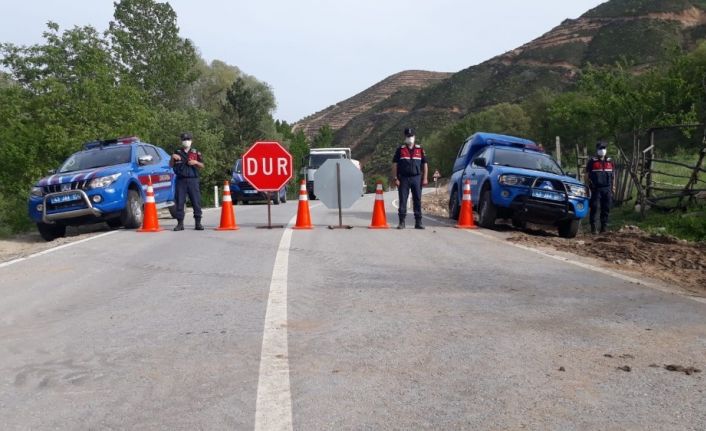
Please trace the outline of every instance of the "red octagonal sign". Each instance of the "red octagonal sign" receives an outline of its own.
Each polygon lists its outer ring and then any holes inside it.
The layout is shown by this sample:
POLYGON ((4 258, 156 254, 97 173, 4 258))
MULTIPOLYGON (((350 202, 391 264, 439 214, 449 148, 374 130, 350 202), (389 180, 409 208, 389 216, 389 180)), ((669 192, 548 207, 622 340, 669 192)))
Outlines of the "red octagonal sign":
POLYGON ((293 166, 291 154, 277 142, 255 142, 246 152, 243 156, 243 175, 247 181, 251 183, 258 191, 278 191, 292 178, 293 172, 293 166))

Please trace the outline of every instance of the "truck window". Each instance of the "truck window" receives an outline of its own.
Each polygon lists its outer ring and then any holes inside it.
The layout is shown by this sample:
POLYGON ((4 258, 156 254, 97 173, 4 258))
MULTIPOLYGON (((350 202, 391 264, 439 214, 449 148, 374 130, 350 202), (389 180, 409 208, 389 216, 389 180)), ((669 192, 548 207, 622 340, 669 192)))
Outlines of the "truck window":
POLYGON ((480 158, 485 158, 487 162, 487 160, 489 153, 490 153, 489 148, 487 148, 483 150, 475 156, 472 163, 472 167, 478 167, 475 163, 476 160, 480 158))
POLYGON ((532 151, 519 151, 496 148, 493 164, 540 171, 552 173, 558 175, 563 175, 563 172, 556 162, 549 156, 545 154, 532 151))
POLYGON ((471 145, 471 140, 468 140, 460 149, 457 158, 459 158, 463 157, 467 155, 471 145))
POLYGON ((342 152, 337 154, 310 154, 308 162, 308 169, 318 169, 326 160, 333 159, 343 159, 344 155, 342 152))

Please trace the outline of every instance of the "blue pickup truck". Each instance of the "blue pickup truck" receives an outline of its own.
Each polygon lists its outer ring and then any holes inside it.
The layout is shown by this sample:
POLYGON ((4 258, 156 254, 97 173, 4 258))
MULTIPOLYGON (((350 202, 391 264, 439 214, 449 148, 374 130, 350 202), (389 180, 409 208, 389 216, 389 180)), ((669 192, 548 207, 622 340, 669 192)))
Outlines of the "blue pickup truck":
POLYGON ((169 156, 163 149, 143 142, 138 137, 127 137, 86 143, 83 150, 73 154, 52 174, 38 181, 32 188, 28 202, 28 212, 43 239, 50 241, 65 235, 67 225, 77 225, 105 221, 111 227, 137 228, 142 224, 144 200, 148 183, 152 182, 157 208, 168 208, 174 217, 174 199, 175 177, 169 165, 169 156))
POLYGON ((532 141, 511 136, 485 133, 475 133, 461 146, 455 162, 449 188, 449 214, 452 219, 458 219, 464 182, 470 179, 472 199, 479 226, 490 228, 494 226, 496 219, 511 219, 514 226, 522 228, 527 222, 556 226, 561 237, 574 238, 579 230, 580 221, 588 212, 589 190, 580 182, 564 173, 558 164, 532 141))

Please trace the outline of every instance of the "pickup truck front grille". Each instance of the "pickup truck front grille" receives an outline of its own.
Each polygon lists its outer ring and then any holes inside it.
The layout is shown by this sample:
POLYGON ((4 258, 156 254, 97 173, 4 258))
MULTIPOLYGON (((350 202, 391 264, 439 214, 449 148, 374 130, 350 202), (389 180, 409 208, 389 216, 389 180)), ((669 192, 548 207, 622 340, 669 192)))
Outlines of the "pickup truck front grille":
POLYGON ((54 193, 71 190, 86 190, 89 185, 91 180, 81 180, 79 181, 75 181, 68 183, 49 185, 43 187, 45 194, 54 193))

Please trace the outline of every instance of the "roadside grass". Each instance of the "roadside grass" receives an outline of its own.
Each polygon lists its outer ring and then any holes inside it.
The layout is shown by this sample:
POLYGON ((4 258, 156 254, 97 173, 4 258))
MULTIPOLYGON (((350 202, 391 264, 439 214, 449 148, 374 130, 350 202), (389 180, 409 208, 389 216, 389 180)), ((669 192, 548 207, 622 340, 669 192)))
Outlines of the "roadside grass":
POLYGON ((685 212, 678 210, 666 212, 654 209, 648 210, 643 218, 634 207, 634 202, 628 202, 619 207, 613 208, 610 217, 610 223, 611 229, 616 230, 627 225, 634 225, 649 233, 667 234, 685 240, 702 242, 706 240, 706 205, 703 201, 691 207, 685 212))

